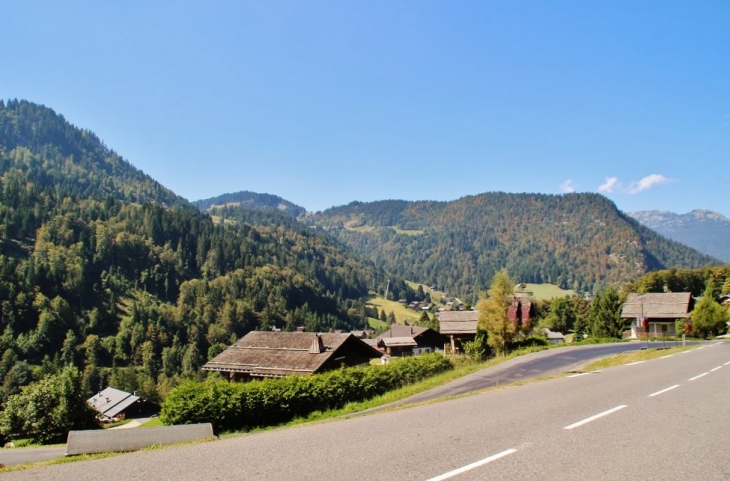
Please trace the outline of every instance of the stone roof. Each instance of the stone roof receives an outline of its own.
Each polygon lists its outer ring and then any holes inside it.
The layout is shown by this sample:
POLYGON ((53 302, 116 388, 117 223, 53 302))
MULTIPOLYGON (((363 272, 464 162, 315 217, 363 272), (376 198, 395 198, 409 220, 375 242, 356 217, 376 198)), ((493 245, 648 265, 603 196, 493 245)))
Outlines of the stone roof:
POLYGON ((676 319, 687 318, 691 309, 692 299, 691 293, 687 292, 681 293, 653 293, 639 294, 633 293, 629 295, 623 306, 621 314, 621 318, 634 318, 645 317, 651 319, 676 319))
POLYGON ((380 357, 381 353, 371 346, 349 333, 321 333, 254 331, 248 334, 203 366, 203 370, 244 373, 254 376, 269 377, 278 377, 293 374, 305 375, 319 372, 330 358, 335 359, 349 350, 357 350, 358 354, 373 358, 380 357))

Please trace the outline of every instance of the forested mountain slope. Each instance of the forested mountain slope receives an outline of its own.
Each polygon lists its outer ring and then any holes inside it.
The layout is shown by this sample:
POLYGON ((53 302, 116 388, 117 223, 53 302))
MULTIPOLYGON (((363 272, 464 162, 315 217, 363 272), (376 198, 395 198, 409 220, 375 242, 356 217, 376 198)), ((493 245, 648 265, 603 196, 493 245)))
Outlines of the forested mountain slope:
POLYGON ((247 191, 223 194, 209 199, 195 201, 194 203, 201 211, 206 211, 212 208, 221 209, 225 209, 225 207, 240 207, 252 210, 273 210, 283 212, 293 217, 297 217, 307 212, 304 208, 275 195, 258 193, 247 191))
POLYGON ((546 282, 583 292, 594 291, 608 283, 632 281, 648 271, 672 267, 696 268, 705 265, 718 265, 720 261, 657 234, 619 211, 611 201, 598 194, 573 194, 561 195, 486 193, 449 202, 411 202, 395 200, 366 203, 356 202, 305 217, 307 223, 327 230, 380 266, 401 276, 435 284, 440 288, 473 298, 486 286, 494 273, 504 266, 517 281, 536 283, 546 282))
POLYGON ((252 217, 249 223, 217 223, 106 148, 93 133, 76 128, 49 108, 23 101, 0 102, 0 311, 0 402, 29 382, 70 363, 83 370, 85 385, 90 392, 108 383, 154 400, 182 378, 200 376, 200 365, 251 329, 294 328, 303 325, 308 331, 361 328, 366 320, 362 298, 372 289, 384 290, 387 278, 383 271, 353 256, 330 238, 293 224, 252 217))
POLYGON ((628 214, 646 226, 669 238, 687 245, 702 252, 716 257, 730 264, 730 219, 717 212, 705 210, 694 210, 685 214, 678 214, 665 211, 652 210, 629 213, 628 214))

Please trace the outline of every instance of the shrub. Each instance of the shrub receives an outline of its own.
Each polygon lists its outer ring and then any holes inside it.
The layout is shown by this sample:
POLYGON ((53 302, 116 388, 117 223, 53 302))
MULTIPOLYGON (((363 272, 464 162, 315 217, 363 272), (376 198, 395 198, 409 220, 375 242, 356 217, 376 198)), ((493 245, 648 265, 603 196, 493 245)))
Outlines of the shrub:
POLYGON ((338 409, 350 402, 362 401, 453 368, 452 361, 438 353, 393 360, 389 365, 347 368, 311 376, 296 376, 243 383, 230 383, 220 380, 210 380, 203 382, 187 382, 171 391, 162 405, 160 420, 166 424, 184 424, 204 422, 211 422, 217 431, 248 429, 275 425, 325 409, 338 409))
POLYGON ((549 342, 545 338, 536 336, 531 336, 523 338, 514 340, 507 343, 507 351, 511 351, 530 347, 541 346, 549 346, 549 342))
POLYGON ((86 402, 86 397, 82 387, 82 375, 75 367, 67 367, 58 374, 46 376, 41 380, 24 387, 21 392, 9 398, 0 416, 0 431, 5 438, 29 438, 34 442, 45 444, 65 441, 69 430, 76 430, 100 428, 96 416, 97 412, 86 402))

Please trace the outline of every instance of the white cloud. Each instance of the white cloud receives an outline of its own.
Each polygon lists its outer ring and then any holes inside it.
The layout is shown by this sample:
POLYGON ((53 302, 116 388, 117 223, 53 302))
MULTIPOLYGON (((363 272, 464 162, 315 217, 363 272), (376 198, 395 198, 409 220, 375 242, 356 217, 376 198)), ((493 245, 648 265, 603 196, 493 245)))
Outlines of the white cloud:
POLYGON ((575 191, 575 187, 573 183, 572 179, 568 179, 560 185, 560 191, 563 193, 574 193, 575 191))
POLYGON ((611 193, 613 192, 615 188, 619 188, 621 184, 620 183, 618 177, 606 177, 605 182, 598 187, 598 192, 611 193))
POLYGON ((632 182, 626 190, 627 193, 632 194, 636 194, 657 185, 665 184, 671 182, 671 180, 660 174, 652 174, 643 178, 637 182, 632 182))

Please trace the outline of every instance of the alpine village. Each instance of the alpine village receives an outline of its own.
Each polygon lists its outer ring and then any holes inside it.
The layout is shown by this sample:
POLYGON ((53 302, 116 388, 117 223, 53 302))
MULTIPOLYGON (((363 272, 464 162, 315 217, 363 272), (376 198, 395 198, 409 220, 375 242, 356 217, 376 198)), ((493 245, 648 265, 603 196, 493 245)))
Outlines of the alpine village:
POLYGON ((161 426, 209 424, 215 434, 249 431, 383 404, 429 379, 475 371, 486 364, 540 350, 593 343, 661 341, 674 346, 688 339, 708 339, 726 335, 730 309, 730 265, 647 228, 602 195, 574 193, 560 195, 485 193, 446 202, 389 200, 353 203, 313 213, 278 196, 245 191, 193 202, 180 197, 129 163, 89 130, 72 125, 48 107, 21 100, 0 101, 0 438, 5 446, 64 443, 75 433, 141 425, 161 426))

